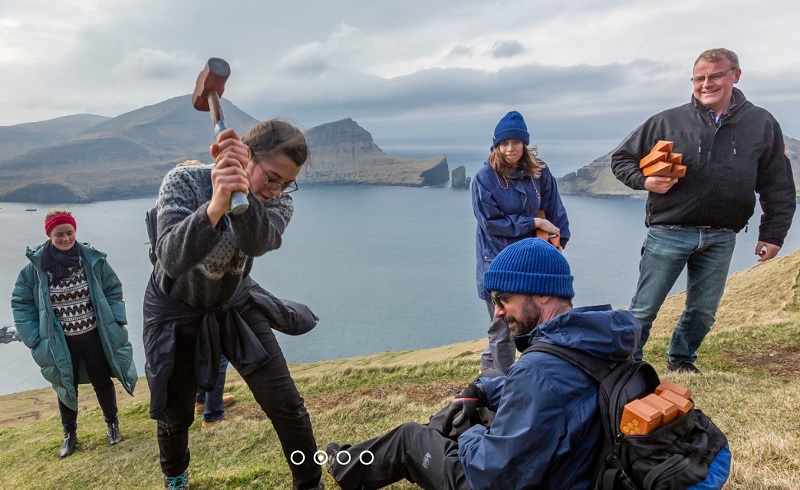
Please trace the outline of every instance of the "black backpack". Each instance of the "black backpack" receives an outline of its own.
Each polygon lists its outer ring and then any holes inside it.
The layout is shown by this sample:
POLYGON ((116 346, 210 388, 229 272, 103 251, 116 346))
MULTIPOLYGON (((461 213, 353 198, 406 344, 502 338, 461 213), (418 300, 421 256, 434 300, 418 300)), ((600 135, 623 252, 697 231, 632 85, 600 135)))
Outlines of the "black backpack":
POLYGON ((654 392, 660 381, 655 369, 648 363, 631 359, 620 362, 611 370, 607 362, 578 350, 541 342, 537 342, 523 352, 545 352, 567 361, 579 368, 599 383, 598 401, 604 436, 596 470, 593 490, 672 490, 683 489, 707 479, 710 465, 727 443, 726 437, 712 421, 698 409, 693 407, 685 416, 677 418, 647 435, 626 436, 619 429, 624 405, 630 401, 654 392))

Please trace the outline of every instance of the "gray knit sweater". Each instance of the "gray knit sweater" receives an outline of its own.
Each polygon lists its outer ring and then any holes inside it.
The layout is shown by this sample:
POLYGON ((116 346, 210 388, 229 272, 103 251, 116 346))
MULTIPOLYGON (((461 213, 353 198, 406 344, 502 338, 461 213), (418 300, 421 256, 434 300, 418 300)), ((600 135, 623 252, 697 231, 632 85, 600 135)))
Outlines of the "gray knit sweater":
POLYGON ((216 226, 212 227, 206 212, 212 193, 211 173, 212 165, 175 167, 166 175, 161 186, 157 203, 158 236, 155 249, 158 260, 154 271, 157 284, 170 296, 197 307, 212 307, 221 305, 231 298, 252 267, 253 258, 280 247, 283 233, 293 213, 294 205, 290 196, 282 195, 264 204, 250 192, 248 196, 249 209, 240 215, 226 214, 216 226))

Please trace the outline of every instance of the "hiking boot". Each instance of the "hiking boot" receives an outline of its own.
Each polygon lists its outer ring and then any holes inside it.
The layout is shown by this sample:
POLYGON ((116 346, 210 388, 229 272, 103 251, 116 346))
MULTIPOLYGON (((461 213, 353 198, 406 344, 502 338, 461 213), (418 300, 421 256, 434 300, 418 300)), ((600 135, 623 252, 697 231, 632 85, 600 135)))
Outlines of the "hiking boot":
MULTIPOLYGON (((231 405, 235 403, 235 396, 232 394, 224 394, 222 398, 223 404, 223 408, 226 408, 231 405)), ((203 413, 205 408, 205 402, 196 402, 194 407, 194 411, 195 415, 199 415, 203 413)))
POLYGON ((107 423, 107 437, 109 445, 115 445, 122 441, 122 437, 119 430, 119 426, 118 422, 107 423))
POLYGON ((177 476, 173 477, 163 476, 164 488, 170 490, 189 490, 188 475, 188 469, 181 474, 177 476))
POLYGON ((325 452, 327 456, 327 459, 325 464, 327 472, 332 475, 333 473, 333 467, 336 462, 336 458, 337 454, 341 451, 342 447, 338 442, 332 441, 327 444, 325 448, 325 452))
POLYGON ((223 420, 224 419, 220 419, 215 421, 210 421, 202 420, 201 428, 204 429, 210 429, 218 426, 223 420))
POLYGON ((700 370, 691 362, 668 362, 666 368, 667 372, 673 372, 681 374, 702 374, 700 370))
POLYGON ((76 450, 77 440, 77 436, 76 431, 66 431, 63 443, 61 448, 59 452, 59 457, 62 458, 66 457, 72 454, 76 450))

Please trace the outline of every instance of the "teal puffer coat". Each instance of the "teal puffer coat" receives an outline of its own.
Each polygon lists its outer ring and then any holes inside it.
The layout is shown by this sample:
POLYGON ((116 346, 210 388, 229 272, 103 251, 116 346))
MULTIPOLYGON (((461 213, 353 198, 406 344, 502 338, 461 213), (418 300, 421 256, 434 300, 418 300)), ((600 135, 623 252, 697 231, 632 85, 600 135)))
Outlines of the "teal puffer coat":
MULTIPOLYGON (((61 401, 73 410, 78 410, 76 383, 89 383, 88 373, 81 367, 77 382, 73 377, 73 368, 62 326, 54 313, 49 292, 47 277, 41 266, 43 244, 32 250, 28 248, 26 254, 30 261, 19 273, 12 295, 11 303, 16 330, 23 343, 31 349, 34 361, 38 364, 45 379, 51 383, 61 401)), ((80 249, 84 264, 88 264, 86 272, 99 335, 112 372, 128 393, 132 395, 137 381, 137 374, 133 358, 132 349, 125 326, 127 322, 121 282, 106 259, 106 254, 98 251, 87 244, 75 243, 80 249)))

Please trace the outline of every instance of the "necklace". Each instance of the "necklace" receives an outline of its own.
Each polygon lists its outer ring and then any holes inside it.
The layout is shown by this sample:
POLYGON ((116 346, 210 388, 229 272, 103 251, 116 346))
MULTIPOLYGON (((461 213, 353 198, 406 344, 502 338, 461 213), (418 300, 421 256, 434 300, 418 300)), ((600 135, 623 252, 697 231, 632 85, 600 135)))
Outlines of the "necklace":
MULTIPOLYGON (((495 174, 498 184, 501 189, 506 190, 509 188, 510 184, 507 179, 503 176, 503 181, 506 185, 504 187, 499 175, 493 167, 492 169, 495 174)), ((532 185, 536 193, 537 198, 541 198, 539 190, 532 175, 529 174, 529 178, 532 185)))

